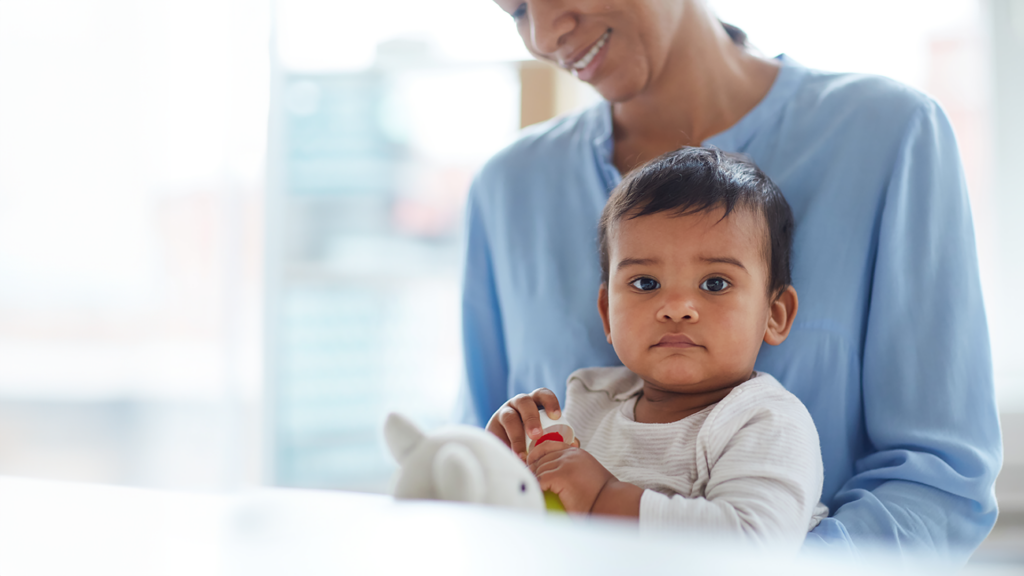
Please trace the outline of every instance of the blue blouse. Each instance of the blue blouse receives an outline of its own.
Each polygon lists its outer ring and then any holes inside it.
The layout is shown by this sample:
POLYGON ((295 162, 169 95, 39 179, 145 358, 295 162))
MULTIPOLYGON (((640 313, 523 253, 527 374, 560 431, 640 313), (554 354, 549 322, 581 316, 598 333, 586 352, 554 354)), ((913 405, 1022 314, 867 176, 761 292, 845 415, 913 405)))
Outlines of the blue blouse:
MULTIPOLYGON (((785 194, 796 219, 793 278, 801 305, 788 339, 778 347, 763 345, 755 369, 772 374, 806 404, 819 430, 825 469, 823 500, 833 513, 808 536, 808 543, 852 550, 879 544, 964 562, 992 528, 997 514, 993 485, 1001 464, 1001 442, 994 396, 989 342, 966 185, 953 131, 942 109, 928 96, 883 77, 813 71, 781 55, 782 68, 766 97, 734 126, 703 143, 751 157, 785 194)), ((541 387, 551 388, 564 402, 565 380, 576 368, 620 364, 603 332, 596 305, 600 276, 595 226, 611 190, 622 178, 612 162, 611 105, 603 104, 528 129, 519 140, 492 158, 478 175, 470 191, 463 305, 463 332, 468 385, 463 394, 467 421, 482 423, 509 397, 541 387)))

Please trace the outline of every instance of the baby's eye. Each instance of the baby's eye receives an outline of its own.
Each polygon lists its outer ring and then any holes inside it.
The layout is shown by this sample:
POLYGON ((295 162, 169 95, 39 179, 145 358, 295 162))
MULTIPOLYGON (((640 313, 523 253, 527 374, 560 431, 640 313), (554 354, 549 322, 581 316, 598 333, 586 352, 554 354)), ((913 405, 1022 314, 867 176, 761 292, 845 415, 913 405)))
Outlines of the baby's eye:
POLYGON ((716 277, 705 280, 700 286, 701 289, 711 292, 719 292, 726 289, 730 285, 729 282, 724 279, 716 277))
POLYGON ((641 291, 651 291, 660 288, 660 283, 652 278, 646 277, 640 277, 629 284, 641 291))
POLYGON ((527 5, 524 3, 519 5, 515 11, 511 15, 513 20, 517 21, 521 18, 526 15, 527 11, 527 5))

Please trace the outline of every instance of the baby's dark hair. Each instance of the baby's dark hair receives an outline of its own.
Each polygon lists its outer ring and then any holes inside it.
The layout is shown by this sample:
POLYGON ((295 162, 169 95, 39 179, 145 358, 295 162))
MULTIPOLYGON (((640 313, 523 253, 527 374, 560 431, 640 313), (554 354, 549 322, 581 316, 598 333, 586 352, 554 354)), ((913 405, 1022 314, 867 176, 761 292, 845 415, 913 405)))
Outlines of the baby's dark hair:
POLYGON ((721 208, 725 209, 724 219, 736 208, 747 209, 762 217, 766 234, 763 253, 768 267, 768 297, 774 301, 791 283, 791 255, 794 227, 794 219, 789 205, 776 185, 750 160, 712 148, 686 147, 663 155, 630 172, 612 192, 599 223, 598 240, 602 271, 602 282, 608 284, 610 271, 608 241, 610 229, 625 217, 629 219, 666 212, 679 216, 702 213, 721 208))

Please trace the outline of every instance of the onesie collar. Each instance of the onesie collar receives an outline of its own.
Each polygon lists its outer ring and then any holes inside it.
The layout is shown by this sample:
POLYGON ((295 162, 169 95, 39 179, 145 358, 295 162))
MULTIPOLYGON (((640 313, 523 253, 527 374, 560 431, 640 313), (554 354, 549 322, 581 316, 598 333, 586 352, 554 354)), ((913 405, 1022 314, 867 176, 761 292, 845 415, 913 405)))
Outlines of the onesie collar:
POLYGON ((605 393, 613 401, 623 401, 638 393, 643 388, 644 382, 640 377, 622 365, 614 367, 598 367, 579 369, 569 376, 569 380, 577 379, 588 391, 605 393))

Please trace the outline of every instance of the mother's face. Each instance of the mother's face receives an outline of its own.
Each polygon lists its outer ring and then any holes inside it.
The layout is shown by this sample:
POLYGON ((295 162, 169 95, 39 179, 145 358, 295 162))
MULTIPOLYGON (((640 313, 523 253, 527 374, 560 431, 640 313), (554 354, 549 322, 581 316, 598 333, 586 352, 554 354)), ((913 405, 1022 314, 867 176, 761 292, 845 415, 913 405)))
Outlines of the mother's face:
POLYGON ((641 93, 663 69, 673 44, 681 40, 677 33, 684 13, 693 0, 494 0, 497 4, 514 18, 518 30, 528 50, 537 58, 547 60, 573 72, 580 79, 593 85, 602 96, 613 102, 626 101, 641 93))

